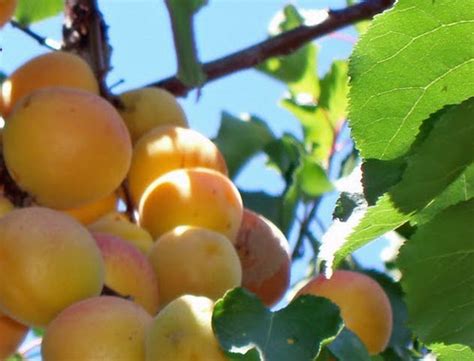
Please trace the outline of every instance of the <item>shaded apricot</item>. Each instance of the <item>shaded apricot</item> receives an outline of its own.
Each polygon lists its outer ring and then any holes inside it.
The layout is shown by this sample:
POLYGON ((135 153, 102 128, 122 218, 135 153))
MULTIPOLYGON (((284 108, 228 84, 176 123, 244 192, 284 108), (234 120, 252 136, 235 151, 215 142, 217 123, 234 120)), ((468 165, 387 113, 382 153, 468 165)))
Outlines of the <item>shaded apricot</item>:
POLYGON ((15 11, 17 3, 17 0, 0 0, 0 28, 4 26, 12 17, 15 11))
POLYGON ((159 178, 148 187, 141 200, 139 207, 140 225, 146 229, 156 238, 180 225, 187 225, 198 226, 219 232, 227 236, 233 243, 241 223, 243 209, 241 197, 237 189, 227 177, 216 171, 203 168, 189 168, 169 172, 159 178))
POLYGON ((110 234, 116 236, 138 248, 143 254, 148 254, 153 244, 153 239, 149 232, 137 225, 129 221, 126 216, 118 212, 112 212, 107 214, 88 226, 89 230, 93 232, 104 233, 110 234))
POLYGON ((289 285, 291 268, 291 260, 288 242, 282 232, 272 223, 266 218, 247 209, 244 209, 242 222, 235 245, 242 265, 243 276, 241 285, 256 294, 267 306, 271 306, 280 300, 284 295, 289 285))
POLYGON ((84 90, 95 94, 99 94, 99 89, 97 81, 91 68, 83 59, 76 55, 71 53, 60 51, 55 51, 34 57, 18 68, 2 83, 1 88, 3 115, 8 116, 18 101, 35 90, 47 87, 52 87, 61 86, 84 90))
POLYGON ((136 143, 140 137, 156 126, 167 125, 174 125, 184 127, 188 126, 184 112, 174 96, 166 90, 154 87, 147 87, 132 90, 122 93, 119 97, 123 104, 123 109, 120 109, 120 113, 124 120, 130 132, 133 143, 136 143))
POLYGON ((117 112, 108 102, 96 95, 78 90, 58 87, 38 90, 23 99, 9 118, 3 134, 3 146, 6 166, 11 176, 21 188, 31 194, 39 204, 58 209, 74 208, 100 199, 112 193, 120 184, 125 177, 130 165, 132 149, 127 129, 117 112))
POLYGON ((74 218, 84 225, 87 225, 96 221, 103 216, 115 210, 118 202, 118 198, 115 192, 107 196, 91 203, 86 204, 82 206, 65 210, 63 211, 74 218))
POLYGON ((128 183, 131 196, 134 202, 138 204, 142 195, 148 186, 155 180, 162 175, 170 171, 182 168, 201 167, 213 169, 227 175, 227 168, 223 157, 215 144, 203 135, 191 129, 173 126, 161 126, 154 129, 144 135, 134 147, 131 166, 128 177, 128 183))
POLYGON ((211 322, 214 303, 206 297, 198 297, 190 295, 184 295, 168 304, 154 319, 146 335, 146 361, 183 361, 187 360, 200 361, 226 361, 227 359, 221 349, 213 333, 211 322))
POLYGON ((87 299, 74 304, 62 311, 48 326, 43 337, 42 348, 43 361, 88 360, 115 361, 119 360, 136 361, 143 361, 145 357, 145 331, 152 321, 152 317, 141 307, 133 302, 116 297, 104 296, 87 299))
POLYGON ((104 266, 100 251, 90 233, 77 221, 61 212, 39 207, 33 207, 13 210, 0 219, 0 309, 7 315, 24 324, 40 327, 44 326, 62 310, 71 304, 85 298, 101 294, 104 278, 104 266))
POLYGON ((241 285, 242 271, 238 256, 231 242, 222 234, 206 229, 198 227, 180 226, 158 238, 151 250, 149 256, 157 276, 160 293, 160 301, 163 306, 181 295, 188 294, 208 297, 216 300, 228 290, 241 285))
POLYGON ((28 331, 28 327, 4 315, 0 311, 0 360, 5 360, 9 356, 15 352, 25 338, 28 331))
POLYGON ((336 304, 340 308, 341 314, 346 326, 358 336, 365 345, 370 354, 376 354, 384 350, 390 338, 392 330, 392 309, 388 298, 381 286, 374 280, 366 275, 357 272, 342 270, 336 270, 330 279, 326 279, 323 275, 319 275, 310 280, 296 295, 310 294, 327 298, 336 304))
POLYGON ((104 233, 94 233, 93 235, 101 251, 105 265, 105 285, 119 294, 130 298, 135 302, 140 305, 152 315, 155 315, 158 310, 158 282, 152 265, 146 256, 135 247, 120 238, 104 233))

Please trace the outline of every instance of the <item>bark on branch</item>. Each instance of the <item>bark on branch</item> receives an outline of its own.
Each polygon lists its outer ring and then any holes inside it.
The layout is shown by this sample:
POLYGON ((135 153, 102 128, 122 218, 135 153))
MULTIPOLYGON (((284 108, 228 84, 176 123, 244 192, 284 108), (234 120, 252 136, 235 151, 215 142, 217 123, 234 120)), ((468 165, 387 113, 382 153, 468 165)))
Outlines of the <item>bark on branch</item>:
MULTIPOLYGON (((351 6, 341 10, 337 10, 329 11, 328 18, 319 24, 312 26, 301 26, 290 31, 286 32, 242 50, 216 60, 203 64, 203 70, 207 77, 206 82, 207 83, 238 71, 251 68, 259 64, 272 57, 288 55, 315 38, 325 35, 362 20, 369 19, 389 8, 394 2, 394 0, 368 0, 359 4, 351 6)), ((193 88, 185 85, 175 76, 147 85, 164 88, 177 96, 184 96, 193 88)))

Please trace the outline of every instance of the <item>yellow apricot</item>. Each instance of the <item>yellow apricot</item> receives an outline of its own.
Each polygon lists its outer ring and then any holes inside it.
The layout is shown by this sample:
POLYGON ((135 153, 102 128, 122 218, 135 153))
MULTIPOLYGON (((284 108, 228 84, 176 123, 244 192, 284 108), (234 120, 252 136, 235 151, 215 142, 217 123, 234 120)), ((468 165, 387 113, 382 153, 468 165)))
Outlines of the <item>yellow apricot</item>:
POLYGON ((0 217, 2 217, 14 209, 14 207, 12 203, 3 195, 0 195, 0 217))
POLYGON ((41 207, 15 209, 0 219, 0 309, 7 315, 24 324, 43 327, 63 309, 77 301, 100 294, 104 279, 104 266, 100 251, 90 233, 77 221, 61 212, 41 207))
POLYGON ((107 196, 117 188, 125 177, 130 165, 132 149, 129 134, 117 111, 105 100, 96 95, 75 89, 58 87, 38 90, 25 97, 15 109, 6 124, 3 136, 3 146, 6 166, 11 176, 21 188, 31 194, 39 204, 58 209, 67 209, 81 206, 107 196))
POLYGON ((134 147, 131 166, 128 177, 128 184, 131 196, 134 202, 138 204, 142 195, 148 186, 155 180, 162 175, 170 171, 182 168, 201 167, 213 169, 227 175, 227 169, 225 161, 215 144, 203 135, 191 129, 173 126, 162 126, 153 129, 144 135, 134 147))
POLYGON ((142 308, 133 302, 116 297, 103 296, 92 298, 73 304, 58 315, 47 327, 42 344, 42 357, 44 361, 86 360, 115 361, 119 360, 128 361, 143 361, 145 357, 145 331, 151 325, 152 317, 142 308))
POLYGON ((243 209, 242 200, 237 189, 227 177, 216 171, 203 168, 187 168, 169 172, 154 181, 146 190, 139 205, 140 225, 146 229, 156 238, 180 225, 189 225, 198 226, 222 233, 234 243, 241 222, 243 209))
POLYGON ((227 359, 221 349, 213 333, 211 322, 214 303, 206 297, 198 297, 190 295, 185 295, 173 301, 160 311, 153 321, 147 332, 145 344, 146 350, 146 361, 186 361, 190 360, 197 361, 226 361, 227 359))
POLYGON ((223 296, 227 290, 240 286, 242 277, 242 271, 238 255, 230 241, 222 234, 200 227, 180 226, 161 236, 154 244, 149 256, 157 276, 160 293, 160 302, 164 305, 184 294, 190 294, 208 297, 215 300, 223 296))
POLYGON ((15 11, 17 3, 17 0, 0 0, 0 28, 4 26, 12 17, 15 11))
POLYGON ((109 195, 94 202, 86 204, 82 206, 75 208, 64 210, 64 212, 78 220, 81 223, 85 225, 92 223, 96 221, 104 215, 114 211, 116 208, 118 199, 115 192, 109 195))
POLYGON ((119 110, 129 130, 133 143, 136 143, 140 137, 156 126, 165 125, 172 125, 188 127, 186 117, 181 107, 173 95, 166 90, 152 87, 145 88, 136 89, 120 94, 120 100, 122 101, 124 108, 119 110))
POLYGON ((358 336, 365 345, 370 354, 377 354, 384 350, 390 338, 392 330, 392 311, 389 299, 379 284, 371 278, 361 273, 343 270, 336 270, 330 279, 326 279, 323 275, 319 275, 310 280, 296 295, 310 294, 327 298, 339 306, 345 325, 358 336))
POLYGON ((93 232, 104 233, 110 234, 116 236, 138 248, 143 254, 148 254, 153 244, 153 239, 149 232, 137 225, 129 221, 123 214, 116 212, 112 212, 107 214, 88 226, 89 230, 93 232))
POLYGON ((101 251, 105 265, 105 285, 119 294, 124 296, 131 297, 132 300, 140 305, 152 315, 155 315, 158 310, 158 284, 156 275, 152 265, 146 256, 133 246, 120 238, 104 233, 92 233, 101 251))
POLYGON ((28 327, 19 323, 16 321, 4 315, 0 311, 0 360, 5 360, 12 354, 16 351, 25 337, 28 331, 28 327))
POLYGON ((280 300, 284 295, 289 285, 290 280, 291 260, 288 242, 280 230, 271 222, 262 216, 244 208, 243 220, 235 244, 242 266, 243 275, 242 286, 248 289, 257 295, 267 306, 271 306, 280 300))
POLYGON ((31 59, 13 72, 2 84, 1 91, 3 102, 2 109, 3 107, 2 115, 8 116, 18 101, 32 92, 40 88, 61 86, 84 90, 95 94, 99 94, 99 89, 98 84, 93 72, 88 64, 80 57, 71 53, 59 51, 44 54, 31 59))

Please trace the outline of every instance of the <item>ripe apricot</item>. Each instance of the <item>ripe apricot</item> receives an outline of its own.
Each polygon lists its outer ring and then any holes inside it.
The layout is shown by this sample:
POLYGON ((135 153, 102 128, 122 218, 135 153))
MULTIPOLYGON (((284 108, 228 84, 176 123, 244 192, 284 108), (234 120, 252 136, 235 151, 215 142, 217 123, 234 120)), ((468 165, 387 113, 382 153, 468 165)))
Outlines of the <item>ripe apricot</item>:
POLYGON ((116 212, 112 212, 105 215, 95 222, 88 226, 89 230, 93 232, 104 233, 110 234, 116 236, 138 248, 143 254, 148 254, 153 244, 153 239, 149 232, 137 225, 129 221, 123 214, 116 212))
POLYGON ((0 219, 0 309, 7 315, 24 324, 43 327, 63 309, 77 301, 100 294, 104 279, 104 266, 100 251, 91 235, 82 225, 72 218, 58 211, 39 207, 15 209, 0 219))
POLYGON ((146 256, 133 246, 120 238, 104 233, 94 233, 93 235, 101 251, 105 265, 105 285, 122 295, 131 297, 132 300, 140 305, 152 315, 155 315, 158 310, 158 282, 152 265, 146 256))
POLYGON ((390 338, 392 330, 392 311, 389 299, 379 284, 371 278, 361 273, 343 270, 336 270, 330 279, 326 279, 323 275, 319 275, 309 281, 296 295, 310 294, 327 298, 336 304, 340 308, 341 314, 346 326, 358 336, 365 345, 370 354, 376 354, 384 350, 390 338))
POLYGON ((87 299, 74 304, 64 310, 50 323, 45 332, 42 344, 42 356, 44 361, 87 360, 114 361, 120 360, 135 361, 143 361, 145 357, 145 331, 152 321, 152 317, 141 307, 133 302, 116 297, 104 296, 87 299))
POLYGON ((198 297, 190 295, 184 295, 168 304, 154 319, 146 335, 146 361, 182 361, 186 360, 201 361, 226 361, 227 359, 221 349, 213 333, 211 322, 214 303, 209 299, 205 297, 198 297))
POLYGON ((124 120, 129 130, 133 143, 136 143, 140 137, 156 126, 167 125, 174 125, 184 127, 188 127, 186 117, 181 107, 173 95, 166 90, 152 87, 147 87, 128 91, 119 95, 124 107, 120 109, 120 113, 124 120))
POLYGON ((291 261, 289 248, 287 239, 278 228, 266 218, 247 209, 244 210, 242 222, 235 245, 242 265, 243 277, 242 282, 242 286, 255 293, 267 306, 271 306, 280 300, 286 292, 290 281, 291 261))
POLYGON ((239 192, 229 179, 217 171, 203 168, 189 168, 176 170, 165 174, 153 182, 146 190, 139 205, 140 225, 146 229, 156 238, 180 225, 192 225, 207 228, 222 233, 234 242, 241 222, 243 209, 242 202, 239 192))
POLYGON ((4 315, 0 311, 0 360, 6 360, 9 356, 15 352, 25 337, 28 331, 28 327, 4 315))
POLYGON ((76 219, 81 223, 85 225, 95 222, 103 216, 115 210, 118 202, 117 196, 115 192, 94 202, 85 204, 85 205, 75 208, 65 210, 63 211, 76 219))
POLYGON ((31 194, 39 204, 58 209, 64 209, 78 207, 107 196, 117 188, 125 177, 130 165, 132 149, 129 134, 117 111, 105 100, 96 95, 75 89, 57 87, 37 90, 26 97, 17 106, 6 124, 3 136, 3 146, 6 165, 11 176, 21 188, 31 194))
POLYGON ((153 129, 143 136, 134 147, 131 166, 128 177, 128 183, 131 196, 134 202, 138 204, 142 195, 148 186, 160 176, 170 171, 182 168, 201 167, 213 169, 227 175, 227 168, 223 157, 214 143, 204 136, 194 130, 175 126, 162 126, 153 129))
POLYGON ((35 90, 47 87, 54 87, 58 86, 74 88, 90 92, 95 94, 99 94, 99 86, 92 70, 88 64, 80 57, 71 53, 61 51, 57 51, 40 55, 28 61, 13 72, 2 84, 1 91, 3 102, 3 115, 8 116, 18 101, 35 90))
POLYGON ((3 195, 0 195, 0 217, 2 217, 6 214, 13 210, 14 208, 13 204, 3 195))
POLYGON ((226 237, 219 233, 199 227, 180 226, 163 235, 156 241, 151 250, 149 256, 157 276, 160 293, 160 304, 165 304, 182 295, 189 294, 204 296, 216 300, 230 289, 241 285, 242 271, 238 256, 232 244, 226 237))
POLYGON ((0 28, 4 26, 12 17, 15 11, 17 3, 17 0, 0 0, 0 28))

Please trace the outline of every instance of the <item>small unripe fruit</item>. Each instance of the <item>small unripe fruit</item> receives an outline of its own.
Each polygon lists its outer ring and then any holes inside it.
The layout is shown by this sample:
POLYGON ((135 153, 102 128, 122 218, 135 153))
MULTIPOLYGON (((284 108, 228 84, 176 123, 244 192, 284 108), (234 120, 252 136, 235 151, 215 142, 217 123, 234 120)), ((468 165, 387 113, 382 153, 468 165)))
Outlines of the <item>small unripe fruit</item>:
POLYGON ((241 285, 242 271, 238 256, 232 244, 226 237, 219 233, 198 227, 180 226, 158 238, 150 252, 149 257, 157 275, 160 294, 160 302, 164 305, 184 294, 190 294, 208 297, 216 301, 228 290, 241 285))
POLYGON ((365 345, 370 354, 377 354, 384 350, 390 338, 392 330, 392 311, 389 299, 379 284, 371 278, 361 273, 343 270, 336 270, 330 279, 327 279, 322 275, 317 276, 309 281, 296 295, 310 294, 327 298, 339 306, 345 325, 358 336, 365 345))
POLYGON ((5 360, 12 354, 16 351, 25 337, 28 331, 28 327, 0 313, 0 360, 5 360))
POLYGON ((239 192, 230 180, 219 172, 203 168, 189 168, 177 170, 167 173, 159 178, 148 187, 143 196, 139 205, 140 223, 146 229, 156 238, 180 225, 189 225, 202 227, 221 233, 234 242, 241 222, 243 209, 242 202, 239 192))
POLYGON ((82 91, 68 88, 46 88, 34 92, 23 99, 11 115, 6 124, 3 136, 3 146, 6 166, 11 176, 21 188, 31 194, 39 204, 58 209, 74 208, 110 195, 120 184, 127 174, 130 165, 132 149, 129 134, 121 118, 113 106, 99 96, 82 91))
POLYGON ((198 132, 191 129, 173 126, 162 126, 153 129, 143 136, 134 147, 131 166, 128 177, 129 190, 133 200, 137 205, 147 187, 160 176, 172 170, 183 168, 201 167, 213 169, 227 176, 227 169, 225 161, 219 150, 213 142, 198 132))
POLYGON ((18 101, 35 90, 43 88, 60 86, 73 88, 82 90, 97 94, 99 93, 99 86, 92 70, 88 64, 80 57, 71 53, 61 51, 57 51, 41 55, 31 59, 17 69, 5 80, 1 86, 2 102, 2 113, 5 117, 11 112, 18 101))
POLYGON ((58 315, 47 327, 42 344, 42 356, 44 361, 63 361, 68 360, 87 361, 91 360, 110 361, 124 360, 129 361, 143 361, 145 357, 145 332, 152 322, 152 317, 142 308, 133 302, 116 297, 101 296, 92 298, 73 304, 58 315))
POLYGON ((129 130, 133 143, 136 143, 140 137, 156 126, 167 125, 174 125, 183 127, 187 127, 187 122, 186 117, 181 107, 173 95, 165 90, 154 87, 135 89, 121 94, 120 99, 123 104, 123 109, 120 109, 120 113, 124 120, 129 130))
POLYGON ((155 318, 146 335, 146 361, 186 361, 190 360, 197 361, 226 361, 227 359, 221 349, 213 333, 211 322, 214 303, 209 298, 186 295, 175 300, 166 306, 155 318))
POLYGON ((63 309, 77 301, 100 294, 104 280, 104 266, 100 251, 90 233, 74 219, 60 212, 40 207, 16 209, 0 219, 0 309, 9 316, 27 325, 43 327, 63 309))
POLYGON ((235 245, 241 261, 243 274, 242 286, 256 294, 267 306, 271 306, 280 300, 284 295, 289 285, 290 280, 291 260, 288 242, 286 238, 278 228, 266 218, 245 208, 242 221, 235 245))
POLYGON ((140 305, 152 315, 155 315, 158 310, 158 282, 152 265, 146 256, 133 246, 120 238, 104 233, 93 233, 94 237, 101 251, 105 265, 105 285, 119 294, 126 297, 130 297, 135 302, 140 305))

